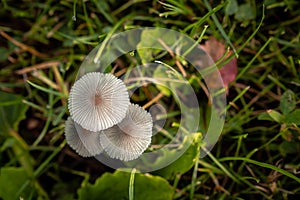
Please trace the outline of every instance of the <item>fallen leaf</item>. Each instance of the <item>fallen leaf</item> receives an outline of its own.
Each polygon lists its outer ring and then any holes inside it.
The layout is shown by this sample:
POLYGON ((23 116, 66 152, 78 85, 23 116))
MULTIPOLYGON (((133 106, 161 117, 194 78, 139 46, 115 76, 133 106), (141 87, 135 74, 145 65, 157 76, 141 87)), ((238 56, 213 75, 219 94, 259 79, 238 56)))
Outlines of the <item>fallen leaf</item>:
MULTIPOLYGON (((225 45, 215 39, 214 37, 210 37, 210 39, 206 41, 204 45, 200 45, 212 58, 216 63, 226 52, 226 50, 225 45)), ((236 76, 238 71, 237 66, 237 60, 235 57, 232 59, 219 70, 222 78, 223 79, 223 83, 226 88, 226 91, 228 95, 228 84, 234 80, 236 76)), ((229 57, 232 53, 232 51, 231 51, 225 56, 224 60, 229 57)))

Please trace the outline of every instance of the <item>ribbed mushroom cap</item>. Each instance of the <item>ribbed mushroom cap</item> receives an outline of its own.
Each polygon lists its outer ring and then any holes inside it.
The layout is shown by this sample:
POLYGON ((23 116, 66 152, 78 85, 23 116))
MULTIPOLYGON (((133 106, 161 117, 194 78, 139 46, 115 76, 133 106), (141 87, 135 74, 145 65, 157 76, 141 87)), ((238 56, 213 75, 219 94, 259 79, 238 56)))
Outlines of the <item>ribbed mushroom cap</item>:
POLYGON ((138 105, 130 104, 125 118, 118 124, 112 127, 102 131, 99 138, 101 145, 106 152, 110 157, 126 161, 132 160, 138 158, 147 148, 151 144, 152 128, 152 120, 151 115, 138 105))
POLYGON ((70 92, 69 101, 68 107, 73 120, 85 129, 95 132, 111 127, 116 124, 120 122, 125 116, 128 108, 129 103, 129 97, 128 92, 125 85, 121 80, 110 74, 105 74, 98 72, 92 72, 88 73, 75 82, 70 92))
POLYGON ((69 117, 65 123, 65 134, 66 140, 70 147, 74 150, 80 155, 84 157, 91 157, 101 153, 103 150, 99 141, 99 133, 95 132, 87 131, 89 130, 84 129, 79 125, 70 117, 69 117))

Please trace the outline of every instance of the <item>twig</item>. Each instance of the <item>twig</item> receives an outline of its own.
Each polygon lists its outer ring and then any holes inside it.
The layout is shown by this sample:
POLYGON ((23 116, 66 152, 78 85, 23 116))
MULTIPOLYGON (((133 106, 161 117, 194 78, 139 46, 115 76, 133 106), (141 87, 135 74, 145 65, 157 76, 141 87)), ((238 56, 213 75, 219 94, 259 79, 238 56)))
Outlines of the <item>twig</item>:
MULTIPOLYGON (((163 40, 159 39, 158 40, 158 41, 168 52, 172 57, 173 58, 177 59, 176 60, 175 63, 178 67, 184 78, 185 76, 186 78, 187 74, 185 70, 181 64, 177 56, 175 56, 174 52, 167 46, 163 40)), ((176 54, 179 55, 180 55, 178 51, 179 51, 178 47, 176 50, 176 54)))
POLYGON ((159 94, 150 101, 143 106, 144 110, 145 109, 149 107, 163 97, 164 95, 161 91, 159 94))
POLYGON ((54 89, 58 90, 59 88, 60 87, 51 80, 45 76, 44 76, 38 71, 34 71, 32 75, 37 78, 41 80, 41 81, 45 83, 54 89))
POLYGON ((29 52, 34 55, 38 57, 45 58, 49 57, 45 54, 39 52, 33 48, 18 41, 13 38, 7 34, 3 31, 0 31, 0 35, 2 36, 13 43, 14 44, 24 50, 29 52))
POLYGON ((46 62, 34 65, 20 70, 15 71, 15 73, 20 75, 23 74, 28 73, 35 70, 48 68, 51 67, 56 67, 61 63, 58 61, 48 61, 50 62, 46 62))

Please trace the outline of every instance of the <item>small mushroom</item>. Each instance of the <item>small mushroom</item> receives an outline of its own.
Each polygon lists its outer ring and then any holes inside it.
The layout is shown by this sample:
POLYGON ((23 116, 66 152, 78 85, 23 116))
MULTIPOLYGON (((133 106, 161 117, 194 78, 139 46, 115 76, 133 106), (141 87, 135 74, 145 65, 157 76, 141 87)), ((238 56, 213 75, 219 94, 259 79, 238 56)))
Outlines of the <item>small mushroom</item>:
POLYGON ((92 132, 84 129, 79 125, 70 117, 69 116, 67 120, 65 123, 65 134, 66 140, 70 147, 83 157, 91 157, 101 153, 103 150, 99 141, 99 133, 95 132, 92 132))
POLYGON ((125 85, 121 80, 110 74, 105 74, 98 72, 92 72, 88 73, 75 82, 70 92, 69 101, 68 107, 73 120, 85 129, 95 132, 109 128, 118 123, 125 117, 128 107, 129 103, 129 97, 128 92, 125 85))
POLYGON ((130 104, 125 117, 120 123, 112 127, 105 130, 102 130, 99 137, 101 145, 105 151, 111 158, 115 158, 120 160, 127 161, 135 159, 139 157, 147 148, 151 144, 152 128, 152 118, 150 114, 141 107, 134 104, 130 104))

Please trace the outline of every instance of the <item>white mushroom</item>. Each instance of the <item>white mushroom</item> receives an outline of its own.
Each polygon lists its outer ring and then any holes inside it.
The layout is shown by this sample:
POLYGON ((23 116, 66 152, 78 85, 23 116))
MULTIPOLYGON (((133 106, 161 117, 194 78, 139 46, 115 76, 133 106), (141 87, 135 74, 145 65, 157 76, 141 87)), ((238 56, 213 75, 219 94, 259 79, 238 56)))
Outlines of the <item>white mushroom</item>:
POLYGON ((68 107, 72 118, 77 123, 85 129, 96 132, 102 130, 109 128, 118 123, 125 117, 128 108, 129 102, 129 97, 128 92, 125 85, 121 80, 110 74, 105 74, 98 72, 92 72, 88 73, 75 82, 70 92, 69 101, 68 107))
POLYGON ((101 132, 99 137, 101 145, 105 151, 110 157, 126 161, 132 160, 138 158, 147 148, 151 144, 152 128, 152 118, 150 114, 138 105, 130 104, 125 117, 120 123, 112 127, 102 131, 101 132))
POLYGON ((99 141, 99 133, 95 132, 92 132, 84 129, 79 125, 75 122, 73 121, 71 117, 68 117, 67 121, 65 123, 65 134, 66 140, 70 147, 74 150, 80 155, 84 157, 91 157, 101 153, 103 150, 99 141))

